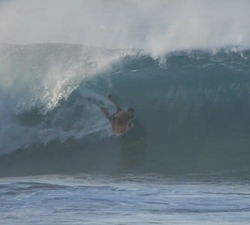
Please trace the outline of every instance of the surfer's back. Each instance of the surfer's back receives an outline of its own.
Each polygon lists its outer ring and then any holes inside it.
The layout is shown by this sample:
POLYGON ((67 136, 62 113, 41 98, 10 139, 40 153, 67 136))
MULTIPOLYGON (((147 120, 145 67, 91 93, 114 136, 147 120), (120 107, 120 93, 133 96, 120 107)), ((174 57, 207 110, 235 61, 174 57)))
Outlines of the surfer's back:
POLYGON ((118 113, 113 117, 112 124, 112 128, 115 134, 119 136, 126 132, 131 126, 132 125, 132 121, 134 116, 133 115, 133 111, 123 111, 118 113))

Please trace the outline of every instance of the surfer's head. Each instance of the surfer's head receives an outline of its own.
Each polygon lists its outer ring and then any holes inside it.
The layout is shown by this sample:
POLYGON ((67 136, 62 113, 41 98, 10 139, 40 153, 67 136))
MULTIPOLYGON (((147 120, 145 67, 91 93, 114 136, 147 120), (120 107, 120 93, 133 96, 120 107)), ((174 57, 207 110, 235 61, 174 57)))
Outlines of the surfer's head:
POLYGON ((134 116, 134 110, 131 106, 127 111, 132 115, 130 116, 134 116))

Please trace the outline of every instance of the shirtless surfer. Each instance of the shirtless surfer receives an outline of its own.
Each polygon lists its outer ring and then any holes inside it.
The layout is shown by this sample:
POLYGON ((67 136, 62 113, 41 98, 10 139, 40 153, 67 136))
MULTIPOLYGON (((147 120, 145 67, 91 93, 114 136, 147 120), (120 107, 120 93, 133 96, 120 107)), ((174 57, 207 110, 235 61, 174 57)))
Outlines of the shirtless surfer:
POLYGON ((106 118, 110 121, 112 125, 112 129, 115 134, 115 135, 119 136, 123 134, 133 127, 133 125, 132 121, 134 117, 134 109, 132 108, 127 109, 129 110, 124 111, 123 112, 121 108, 110 93, 109 95, 108 93, 107 97, 115 106, 117 111, 116 112, 115 114, 111 115, 110 115, 104 107, 101 107, 101 109, 106 118))

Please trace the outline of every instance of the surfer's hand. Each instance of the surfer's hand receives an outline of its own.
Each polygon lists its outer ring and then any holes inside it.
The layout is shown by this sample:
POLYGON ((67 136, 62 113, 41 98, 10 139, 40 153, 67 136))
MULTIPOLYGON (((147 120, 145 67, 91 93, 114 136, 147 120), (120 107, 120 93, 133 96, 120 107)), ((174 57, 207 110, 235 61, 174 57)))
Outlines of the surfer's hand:
POLYGON ((107 96, 108 99, 112 98, 112 94, 108 93, 107 96))

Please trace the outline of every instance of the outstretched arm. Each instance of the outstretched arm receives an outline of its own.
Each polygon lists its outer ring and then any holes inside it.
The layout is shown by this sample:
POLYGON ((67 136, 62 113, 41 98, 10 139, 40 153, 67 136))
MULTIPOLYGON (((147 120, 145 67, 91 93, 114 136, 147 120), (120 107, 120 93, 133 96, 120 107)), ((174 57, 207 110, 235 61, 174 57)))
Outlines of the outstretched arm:
POLYGON ((121 107, 119 105, 110 93, 109 95, 108 93, 107 97, 115 106, 117 110, 117 111, 121 111, 121 107))

